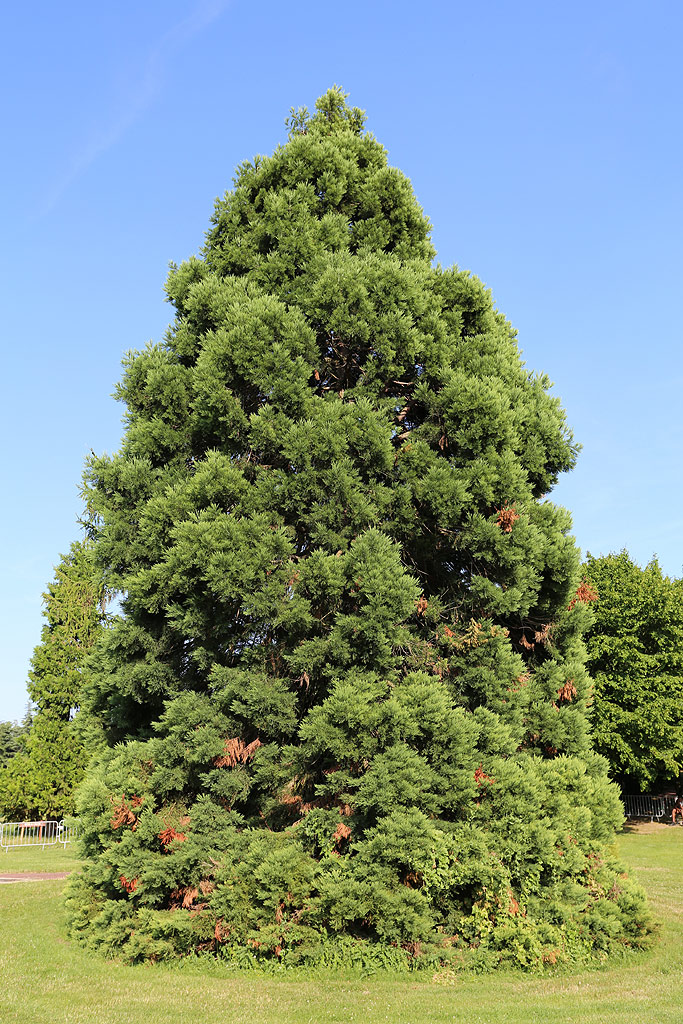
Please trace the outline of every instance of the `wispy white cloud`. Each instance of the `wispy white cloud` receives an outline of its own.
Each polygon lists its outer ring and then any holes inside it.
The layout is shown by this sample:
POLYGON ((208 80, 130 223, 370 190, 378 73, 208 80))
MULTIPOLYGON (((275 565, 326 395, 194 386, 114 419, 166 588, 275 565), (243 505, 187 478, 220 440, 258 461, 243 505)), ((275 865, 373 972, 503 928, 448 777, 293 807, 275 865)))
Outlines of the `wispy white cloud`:
POLYGON ((162 91, 169 61, 189 40, 203 31, 221 15, 229 5, 230 0, 200 0, 189 15, 168 29, 147 55, 139 76, 134 82, 116 115, 80 147, 74 155, 67 170, 53 183, 37 213, 37 217, 43 216, 53 208, 65 192, 101 155, 118 143, 129 129, 155 101, 162 91))

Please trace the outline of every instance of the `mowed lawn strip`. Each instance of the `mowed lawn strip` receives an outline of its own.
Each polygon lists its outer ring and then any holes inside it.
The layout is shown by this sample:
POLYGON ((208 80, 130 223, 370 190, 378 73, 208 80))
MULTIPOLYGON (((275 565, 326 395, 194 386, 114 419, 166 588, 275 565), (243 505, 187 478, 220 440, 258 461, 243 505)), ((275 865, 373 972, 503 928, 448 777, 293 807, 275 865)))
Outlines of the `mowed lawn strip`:
POLYGON ((31 847, 11 848, 7 851, 0 849, 0 877, 17 873, 28 872, 50 873, 55 872, 70 872, 77 869, 78 863, 75 844, 69 843, 64 847, 60 845, 49 846, 44 849, 40 847, 31 847))
POLYGON ((637 1024, 683 1020, 680 990, 683 973, 683 827, 637 826, 619 838, 620 852, 647 890, 662 925, 661 941, 653 953, 636 955, 608 968, 548 978, 506 974, 484 976, 456 975, 451 984, 434 982, 430 975, 406 976, 377 975, 367 978, 332 973, 298 977, 289 972, 278 977, 250 972, 234 974, 219 965, 208 973, 159 965, 131 967, 92 958, 63 938, 62 882, 23 883, 0 888, 0 970, 3 981, 0 1021, 30 1024, 46 1018, 58 1024, 164 1024, 205 1024, 210 1021, 251 1024, 255 1021, 277 1024, 338 1024, 388 1022, 403 1024, 637 1024))

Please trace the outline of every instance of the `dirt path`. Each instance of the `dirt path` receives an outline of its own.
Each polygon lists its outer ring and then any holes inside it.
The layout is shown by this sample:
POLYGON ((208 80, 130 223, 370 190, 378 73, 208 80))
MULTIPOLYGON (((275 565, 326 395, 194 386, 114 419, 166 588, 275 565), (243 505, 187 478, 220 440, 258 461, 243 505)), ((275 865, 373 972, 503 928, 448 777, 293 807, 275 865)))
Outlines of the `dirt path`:
POLYGON ((70 872, 22 872, 20 873, 0 873, 0 884, 6 884, 24 881, 59 880, 67 878, 70 872))

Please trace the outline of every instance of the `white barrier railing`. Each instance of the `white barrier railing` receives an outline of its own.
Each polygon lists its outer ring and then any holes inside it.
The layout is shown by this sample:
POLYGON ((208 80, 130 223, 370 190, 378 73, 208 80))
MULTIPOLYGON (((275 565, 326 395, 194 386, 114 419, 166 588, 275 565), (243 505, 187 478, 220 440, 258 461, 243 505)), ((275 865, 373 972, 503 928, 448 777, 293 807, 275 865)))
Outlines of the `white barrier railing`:
POLYGON ((13 848, 20 848, 41 846, 42 848, 59 844, 66 845, 78 836, 78 824, 72 821, 48 819, 46 820, 15 822, 0 822, 0 848, 6 852, 13 848))

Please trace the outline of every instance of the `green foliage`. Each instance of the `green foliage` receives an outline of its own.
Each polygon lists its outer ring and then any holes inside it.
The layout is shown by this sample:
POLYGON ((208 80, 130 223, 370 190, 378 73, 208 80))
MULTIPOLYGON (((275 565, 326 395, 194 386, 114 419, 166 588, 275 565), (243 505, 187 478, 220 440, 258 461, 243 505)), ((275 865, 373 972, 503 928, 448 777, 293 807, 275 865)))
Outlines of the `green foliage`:
POLYGON ((617 794, 588 746, 583 631, 591 614, 576 593, 581 571, 567 513, 544 499, 560 473, 574 465, 576 448, 548 381, 523 367, 512 330, 476 277, 434 266, 428 224, 409 185, 337 89, 320 99, 314 114, 295 112, 287 145, 239 167, 234 190, 218 201, 202 256, 172 269, 166 286, 177 315, 164 343, 127 356, 118 395, 127 405, 127 428, 119 454, 91 459, 85 481, 98 562, 110 587, 121 592, 122 614, 101 637, 83 693, 88 718, 100 723, 109 744, 80 792, 85 869, 70 891, 71 932, 93 947, 135 960, 209 949, 290 962, 347 940, 444 960, 475 948, 495 962, 519 961, 528 967, 644 942, 649 930, 640 895, 629 888, 603 853, 622 817, 617 794))
POLYGON ((11 758, 19 752, 22 746, 22 739, 25 734, 25 728, 7 720, 6 722, 0 722, 0 768, 3 768, 11 758))
POLYGON ((595 701, 592 716, 595 747, 609 760, 612 773, 627 791, 646 791, 677 782, 683 768, 683 582, 665 577, 655 558, 643 570, 633 562, 626 551, 599 558, 588 557, 585 574, 597 591, 594 622, 587 635, 588 665, 595 682, 595 701))
POLYGON ((79 705, 84 662, 105 618, 106 593, 99 573, 94 564, 92 541, 73 543, 71 549, 56 568, 55 577, 44 596, 46 621, 41 634, 41 643, 35 649, 29 674, 28 692, 36 710, 19 751, 0 769, 0 817, 7 819, 60 816, 74 812, 74 790, 82 779, 88 757, 88 745, 75 727, 72 719, 79 705))

